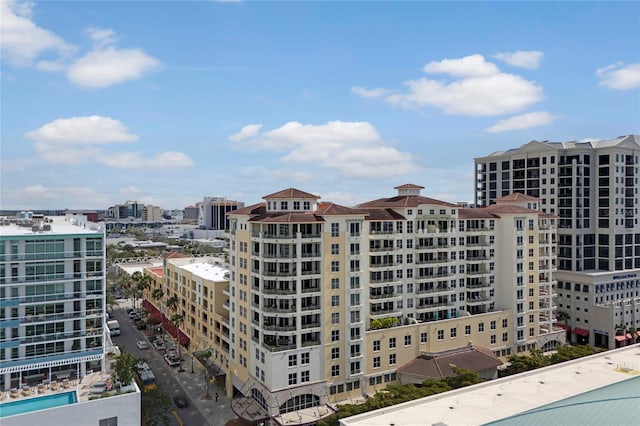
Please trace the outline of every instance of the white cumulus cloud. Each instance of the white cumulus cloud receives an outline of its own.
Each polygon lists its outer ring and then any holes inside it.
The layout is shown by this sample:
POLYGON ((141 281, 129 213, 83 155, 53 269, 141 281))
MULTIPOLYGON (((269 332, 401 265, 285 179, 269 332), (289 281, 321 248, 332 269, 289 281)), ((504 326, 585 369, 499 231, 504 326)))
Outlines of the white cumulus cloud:
POLYGON ((229 141, 235 142, 236 141, 240 141, 248 138, 257 135, 262 127, 262 124, 251 124, 246 126, 245 126, 237 133, 233 134, 228 137, 229 141))
POLYGON ((437 80, 426 77, 405 82, 406 91, 384 95, 385 101, 395 106, 410 109, 419 109, 431 106, 451 115, 486 116, 508 114, 521 111, 543 99, 543 90, 541 86, 520 76, 500 71, 495 64, 487 62, 482 55, 473 55, 461 58, 430 62, 422 69, 428 74, 446 74, 449 79, 437 80))
POLYGON ((63 119, 57 119, 44 125, 36 130, 27 132, 26 137, 35 141, 48 144, 55 145, 92 144, 100 144, 116 142, 134 142, 138 140, 138 136, 129 133, 127 127, 119 121, 108 117, 94 115, 94 116, 75 117, 63 119))
POLYGON ((493 57, 512 66, 531 69, 537 69, 541 60, 544 55, 542 51, 524 51, 518 50, 514 52, 496 53, 493 57))
POLYGON ((192 166, 193 162, 187 155, 181 152, 162 152, 150 158, 146 158, 135 152, 106 152, 102 146, 124 143, 138 142, 138 136, 129 132, 128 128, 121 122, 110 117, 96 116, 87 116, 53 120, 37 129, 25 133, 25 137, 35 141, 34 147, 39 156, 47 162, 60 165, 71 165, 85 163, 95 163, 102 164, 115 168, 146 169, 171 168, 183 168, 192 166))
POLYGON ((491 133, 497 133, 516 130, 523 130, 548 125, 558 119, 558 116, 550 114, 549 112, 543 111, 533 112, 511 117, 500 121, 486 129, 486 132, 491 133))
POLYGON ((351 92, 356 94, 364 98, 377 98, 385 96, 391 93, 392 91, 385 89, 381 88, 371 89, 367 89, 363 87, 357 86, 351 87, 351 92))
POLYGON ((424 72, 432 74, 448 74, 455 77, 478 77, 495 75, 501 71, 493 64, 485 61, 485 59, 482 55, 477 54, 457 59, 446 59, 439 61, 433 61, 423 67, 424 72))
POLYGON ((48 186, 40 184, 34 184, 7 191, 3 196, 3 207, 10 209, 36 209, 45 208, 62 209, 67 208, 72 209, 89 208, 102 209, 106 206, 112 204, 113 201, 105 197, 104 192, 99 192, 92 188, 79 186, 68 186, 64 187, 48 186))
POLYGON ((264 150, 284 153, 280 161, 291 164, 304 164, 317 165, 334 171, 345 177, 378 178, 401 175, 419 169, 410 153, 402 152, 386 144, 372 125, 367 122, 354 122, 332 121, 325 124, 317 125, 289 122, 278 128, 258 134, 243 142, 243 146, 257 150, 264 150))
POLYGON ((71 82, 79 86, 89 88, 103 88, 137 79, 143 75, 160 67, 160 62, 140 49, 118 49, 112 46, 106 46, 92 51, 75 61, 68 69, 67 76, 71 82))
POLYGON ((640 63, 630 64, 625 66, 623 63, 619 62, 602 68, 597 69, 596 74, 600 79, 599 84, 611 89, 622 90, 627 90, 640 87, 640 63))
POLYGON ((13 66, 22 67, 31 66, 38 56, 45 53, 53 52, 62 57, 68 57, 74 54, 77 47, 67 43, 60 37, 54 33, 38 26, 31 20, 33 11, 34 3, 18 3, 13 0, 1 0, 0 5, 0 49, 3 59, 13 66))

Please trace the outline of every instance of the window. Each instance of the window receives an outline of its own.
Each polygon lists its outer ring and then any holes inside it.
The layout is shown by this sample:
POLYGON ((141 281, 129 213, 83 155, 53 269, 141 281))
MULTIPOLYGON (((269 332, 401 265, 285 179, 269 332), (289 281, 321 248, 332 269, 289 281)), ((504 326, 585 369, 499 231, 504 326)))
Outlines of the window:
POLYGON ((379 368, 380 366, 380 357, 378 356, 373 358, 373 368, 379 368))
POLYGON ((457 329, 458 328, 454 327, 450 329, 450 336, 451 338, 455 338, 457 335, 457 329))
POLYGON ((288 202, 286 201, 281 201, 280 205, 280 209, 283 210, 287 210, 288 208, 288 202))
POLYGON ((290 373, 288 376, 288 383, 289 385, 293 385, 297 384, 297 373, 290 373))
POLYGON ((373 343, 373 352, 380 351, 381 343, 380 345, 380 340, 374 340, 373 343))
POLYGON ((411 344, 411 335, 406 335, 404 338, 404 342, 405 346, 410 346, 411 344))
POLYGON ((339 223, 331 223, 331 236, 334 237, 338 237, 339 235, 339 223))
POLYGON ((303 209, 306 210, 310 210, 310 202, 308 201, 304 201, 303 204, 303 209))
POLYGON ((496 321, 494 320, 493 319, 490 323, 490 328, 491 330, 495 330, 496 328, 496 321))
POLYGON ((331 314, 331 323, 334 324, 338 324, 340 321, 339 317, 339 313, 335 312, 331 314))
POLYGON ((116 416, 117 417, 113 417, 99 420, 99 426, 118 426, 118 417, 116 416))
POLYGON ((428 336, 427 332, 421 332, 420 337, 420 342, 423 343, 427 343, 428 341, 428 336))
POLYGON ((334 272, 339 272, 339 261, 332 261, 331 264, 331 271, 334 272))
POLYGON ((396 348, 396 338, 394 337, 390 338, 389 339, 389 348, 391 349, 396 348))
POLYGON ((331 306, 334 307, 338 307, 340 303, 339 302, 339 295, 332 295, 331 298, 331 306))
POLYGON ((302 353, 300 357, 301 361, 300 360, 301 365, 308 365, 310 362, 310 355, 307 351, 306 353, 302 353))
POLYGON ((297 354, 293 354, 288 356, 288 363, 289 367, 292 367, 297 365, 297 354))
POLYGON ((331 288, 334 289, 339 289, 339 282, 340 282, 339 278, 332 278, 331 281, 331 288))
POLYGON ((439 341, 444 339, 444 330, 438 330, 438 339, 439 341))
POLYGON ((294 201, 293 204, 293 210, 300 210, 300 202, 298 201, 294 201))
POLYGON ((470 325, 466 325, 465 328, 465 335, 470 335, 471 333, 471 327, 470 325))
POLYGON ((490 343, 492 344, 496 344, 496 335, 491 335, 490 338, 490 343))
POLYGON ((502 322, 502 326, 503 328, 507 328, 508 326, 508 319, 503 319, 502 322))
POLYGON ((395 365, 396 363, 396 354, 390 354, 389 357, 389 365, 395 365))
POLYGON ((508 340, 508 333, 504 332, 506 333, 502 333, 502 340, 503 342, 507 342, 508 340))
POLYGON ((300 382, 302 383, 309 382, 310 380, 310 373, 307 369, 306 371, 302 371, 300 377, 300 382))
POLYGON ((339 253, 339 244, 331 244, 331 254, 334 255, 338 255, 339 253))
POLYGON ((331 368, 331 376, 334 377, 338 376, 340 373, 340 366, 338 365, 332 365, 331 368))
POLYGON ((484 332, 484 323, 482 322, 478 324, 478 332, 484 332))
POLYGON ((331 351, 331 359, 338 359, 340 356, 340 349, 338 348, 332 348, 331 351))
POLYGON ((331 333, 331 341, 339 341, 339 330, 332 330, 331 333))

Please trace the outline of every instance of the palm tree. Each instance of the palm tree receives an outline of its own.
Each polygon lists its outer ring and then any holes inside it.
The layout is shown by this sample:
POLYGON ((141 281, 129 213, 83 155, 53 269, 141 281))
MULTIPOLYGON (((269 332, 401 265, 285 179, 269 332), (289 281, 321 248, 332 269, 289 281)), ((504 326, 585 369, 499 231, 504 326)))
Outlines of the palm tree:
POLYGON ((153 280, 152 279, 149 275, 142 275, 142 276, 138 281, 136 287, 137 292, 142 293, 142 297, 144 298, 144 291, 150 287, 153 280))
MULTIPOLYGON (((151 296, 153 299, 162 303, 162 299, 163 299, 165 294, 163 290, 161 288, 157 288, 152 291, 151 296)), ((161 314, 161 322, 163 330, 164 330, 164 315, 161 314)))
POLYGON ((556 312, 556 316, 559 321, 563 321, 565 327, 566 335, 566 339, 568 343, 571 341, 571 337, 570 330, 568 325, 568 321, 571 317, 569 313, 565 311, 560 311, 560 310, 556 312))
POLYGON ((181 360, 182 362, 181 353, 181 347, 179 339, 180 333, 180 326, 184 321, 184 316, 179 314, 173 314, 170 319, 171 323, 176 327, 176 338, 178 349, 178 356, 180 360, 179 368, 179 372, 183 372, 184 370, 183 371, 181 360))

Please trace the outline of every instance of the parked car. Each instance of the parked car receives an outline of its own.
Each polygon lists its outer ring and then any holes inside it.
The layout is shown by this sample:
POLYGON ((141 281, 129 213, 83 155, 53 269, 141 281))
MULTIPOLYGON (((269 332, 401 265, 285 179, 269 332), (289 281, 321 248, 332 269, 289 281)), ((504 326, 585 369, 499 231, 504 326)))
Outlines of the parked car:
POLYGON ((153 335, 152 335, 148 337, 149 342, 152 344, 160 337, 153 335))
POLYGON ((179 356, 169 354, 165 354, 164 357, 165 362, 170 366, 173 367, 179 366, 180 364, 180 358, 177 357, 179 356))
POLYGON ((137 340, 136 343, 136 347, 137 345, 138 349, 144 350, 149 348, 149 344, 144 340, 137 340))
POLYGON ((140 318, 140 313, 136 310, 132 310, 128 312, 128 315, 131 320, 132 319, 136 317, 140 318))
POLYGON ((184 408, 188 406, 188 401, 184 393, 182 392, 176 392, 173 398, 174 403, 177 408, 184 408))
POLYGON ((160 339, 156 339, 152 344, 156 350, 163 351, 165 348, 164 342, 160 339))

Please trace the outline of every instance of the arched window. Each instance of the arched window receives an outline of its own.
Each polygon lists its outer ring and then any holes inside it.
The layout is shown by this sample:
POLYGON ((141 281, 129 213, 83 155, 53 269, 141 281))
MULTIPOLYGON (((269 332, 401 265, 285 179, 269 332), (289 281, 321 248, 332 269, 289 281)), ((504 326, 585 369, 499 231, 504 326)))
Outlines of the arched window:
POLYGON ((297 396, 290 399, 280 406, 280 414, 283 414, 289 412, 297 411, 302 409, 315 407, 320 405, 320 399, 318 396, 311 394, 305 394, 297 396))

